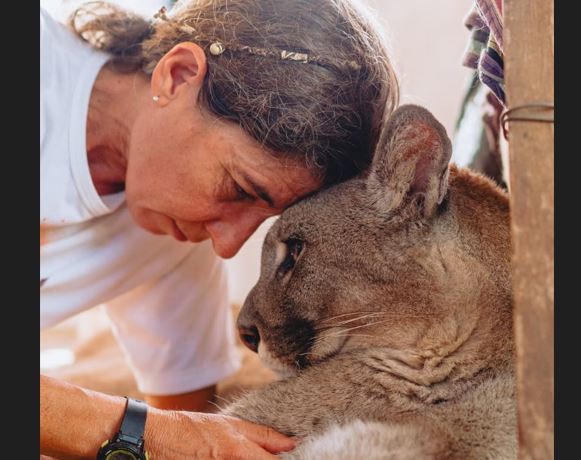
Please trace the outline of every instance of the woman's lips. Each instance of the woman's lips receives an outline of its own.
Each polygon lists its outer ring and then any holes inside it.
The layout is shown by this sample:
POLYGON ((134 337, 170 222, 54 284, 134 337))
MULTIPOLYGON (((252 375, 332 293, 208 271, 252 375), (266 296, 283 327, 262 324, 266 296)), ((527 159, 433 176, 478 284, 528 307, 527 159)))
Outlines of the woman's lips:
POLYGON ((183 242, 188 240, 187 236, 180 230, 177 224, 177 222, 172 219, 171 221, 172 223, 172 229, 174 238, 178 240, 183 242))

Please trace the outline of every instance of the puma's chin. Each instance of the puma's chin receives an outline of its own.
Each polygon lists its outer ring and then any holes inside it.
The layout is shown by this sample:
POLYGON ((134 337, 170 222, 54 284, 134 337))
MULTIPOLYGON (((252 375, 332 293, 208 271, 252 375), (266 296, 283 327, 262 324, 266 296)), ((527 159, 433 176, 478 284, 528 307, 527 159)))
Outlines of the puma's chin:
POLYGON ((264 341, 260 341, 258 348, 258 354, 263 364, 268 368, 276 373, 280 378, 285 379, 294 376, 298 373, 298 368, 284 363, 275 357, 269 350, 267 346, 264 341))

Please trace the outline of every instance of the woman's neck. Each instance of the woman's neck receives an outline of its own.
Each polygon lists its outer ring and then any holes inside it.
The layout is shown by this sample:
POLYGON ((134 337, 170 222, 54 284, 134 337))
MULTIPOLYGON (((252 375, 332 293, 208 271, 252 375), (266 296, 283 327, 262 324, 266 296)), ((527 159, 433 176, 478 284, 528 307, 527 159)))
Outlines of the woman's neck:
POLYGON ((148 89, 148 83, 146 77, 139 73, 125 74, 118 74, 105 65, 99 73, 92 90, 89 105, 86 133, 86 145, 89 168, 93 183, 99 195, 106 195, 124 190, 127 167, 129 145, 132 125, 139 111, 141 101, 145 99, 148 89))

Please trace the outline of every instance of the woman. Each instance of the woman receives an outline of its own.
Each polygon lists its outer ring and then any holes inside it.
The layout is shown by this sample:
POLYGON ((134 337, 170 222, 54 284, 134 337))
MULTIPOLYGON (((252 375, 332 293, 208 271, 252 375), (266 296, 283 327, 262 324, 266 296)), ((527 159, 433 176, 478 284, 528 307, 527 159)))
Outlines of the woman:
MULTIPOLYGON (((217 382, 237 369, 222 266, 217 256, 231 258, 262 221, 316 190, 356 175, 369 164, 382 117, 397 104, 397 85, 380 35, 370 19, 352 0, 297 0, 280 2, 256 0, 202 0, 181 2, 169 12, 161 10, 151 22, 100 2, 79 10, 71 17, 71 31, 41 12, 41 226, 43 230, 41 253, 41 327, 49 327, 76 313, 104 302, 115 332, 149 405, 142 438, 153 459, 208 458, 274 458, 270 453, 291 449, 294 442, 271 430, 231 418, 194 412, 207 409, 217 382)), ((111 441, 130 415, 131 401, 81 389, 41 375, 41 453, 66 458, 95 458, 103 441, 111 441)))

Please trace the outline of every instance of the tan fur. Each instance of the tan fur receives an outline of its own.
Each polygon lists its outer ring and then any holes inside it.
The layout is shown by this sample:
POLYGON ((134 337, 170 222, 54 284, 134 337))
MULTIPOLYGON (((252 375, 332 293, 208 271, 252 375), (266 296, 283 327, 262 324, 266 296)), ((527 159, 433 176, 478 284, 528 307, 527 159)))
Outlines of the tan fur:
POLYGON ((300 447, 285 459, 516 459, 516 427, 514 405, 509 213, 507 196, 488 179, 448 164, 452 148, 443 128, 426 109, 406 105, 396 111, 384 128, 370 172, 310 198, 288 209, 269 231, 263 247, 261 277, 247 299, 238 320, 239 328, 260 333, 259 353, 284 379, 247 395, 225 409, 226 413, 275 427, 282 432, 305 438, 300 447), (300 250, 293 244, 300 239, 300 250))

